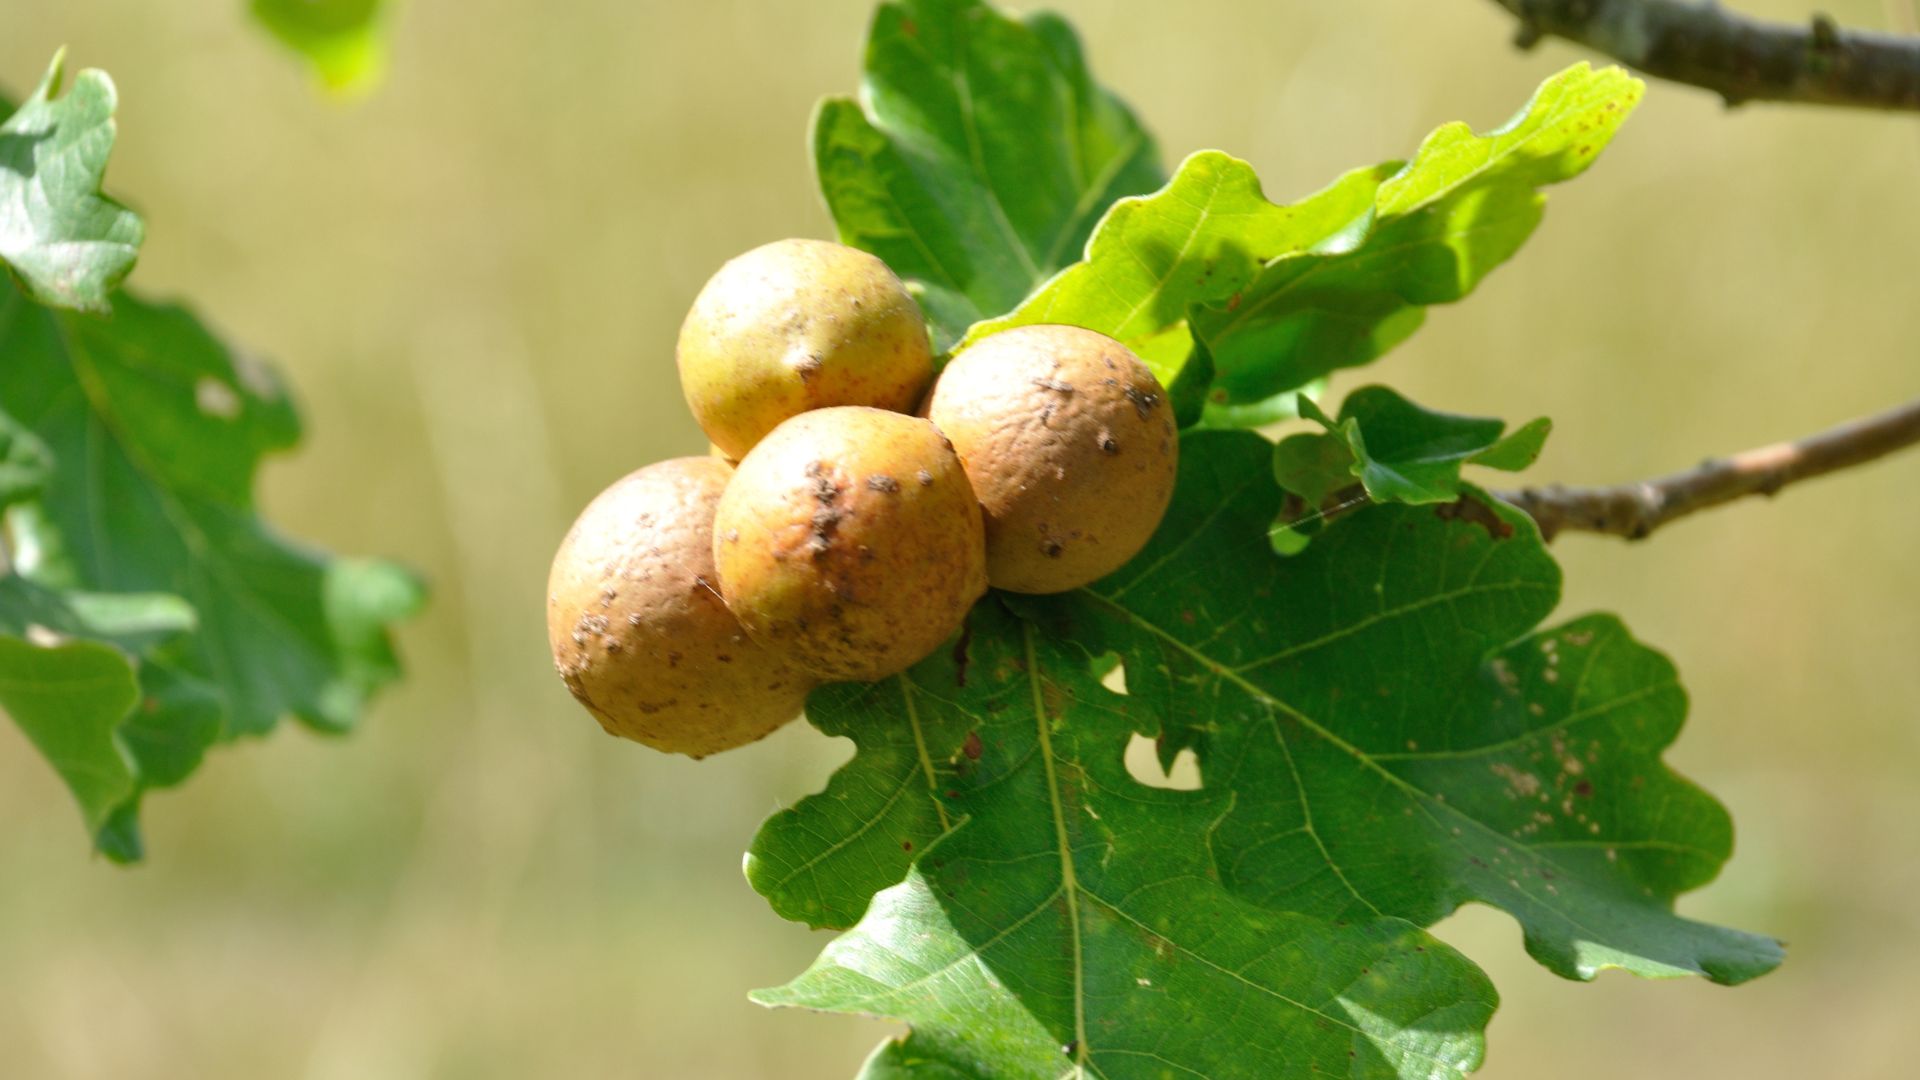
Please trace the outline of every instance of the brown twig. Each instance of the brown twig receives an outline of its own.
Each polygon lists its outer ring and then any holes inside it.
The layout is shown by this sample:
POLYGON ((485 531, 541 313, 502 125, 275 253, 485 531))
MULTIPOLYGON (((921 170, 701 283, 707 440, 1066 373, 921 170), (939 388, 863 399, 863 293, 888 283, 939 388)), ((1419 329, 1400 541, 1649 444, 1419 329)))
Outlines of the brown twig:
POLYGON ((1726 457, 1707 460, 1694 469, 1643 482, 1606 487, 1569 487, 1558 485, 1499 493, 1501 498, 1532 515, 1548 540, 1564 530, 1587 531, 1640 540, 1671 520, 1751 495, 1773 495, 1789 484, 1873 461, 1896 451, 1920 443, 1920 399, 1880 414, 1853 421, 1795 441, 1773 444, 1726 457))
POLYGON ((1520 20, 1517 43, 1527 48, 1549 35, 1585 45, 1653 76, 1714 90, 1731 106, 1750 101, 1794 102, 1889 110, 1920 110, 1920 37, 1841 28, 1827 15, 1814 15, 1807 24, 1771 23, 1728 11, 1713 0, 1493 0, 1520 20))

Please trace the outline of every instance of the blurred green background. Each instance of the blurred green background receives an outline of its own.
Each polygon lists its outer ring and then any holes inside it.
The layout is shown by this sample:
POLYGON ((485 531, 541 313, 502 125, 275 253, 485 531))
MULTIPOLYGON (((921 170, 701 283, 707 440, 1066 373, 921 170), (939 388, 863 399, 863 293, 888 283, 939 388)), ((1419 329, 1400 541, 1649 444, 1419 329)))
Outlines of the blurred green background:
MULTIPOLYGON (((56 46, 115 75, 124 101, 109 186, 147 213, 151 234, 133 285, 190 300, 235 340, 284 366, 305 399, 308 445, 264 475, 268 513, 288 531, 338 549, 400 556, 432 577, 437 602, 402 635, 412 677, 344 741, 297 731, 215 754, 188 787, 149 800, 150 864, 128 872, 90 856, 67 794, 10 725, 0 724, 0 1075, 9 1078, 848 1078, 887 1026, 762 1010, 743 993, 797 973, 828 939, 774 917, 742 882, 738 858, 761 817, 820 785, 849 748, 796 724, 764 743, 697 765, 610 740, 567 698, 549 668, 540 614, 547 559, 574 512, 607 482, 642 462, 705 449, 679 398, 670 355, 679 319, 703 279, 729 255, 782 235, 830 235, 809 176, 803 133, 815 97, 854 87, 868 3, 413 2, 400 11, 389 80, 364 102, 331 103, 229 3, 67 0, 7 6, 0 80, 24 93, 56 46)), ((1692 720, 1670 759, 1730 803, 1741 832, 1735 861, 1683 910, 1789 939, 1788 965, 1752 986, 1557 980, 1527 960, 1508 918, 1474 908, 1439 928, 1490 969, 1506 1000, 1492 1027, 1487 1078, 1910 1077, 1920 952, 1920 453, 1682 523, 1642 546, 1577 536, 1561 540, 1569 613, 1606 606, 1678 660, 1694 698, 1692 720)), ((1555 194, 1546 225, 1517 261, 1369 373, 1434 406, 1559 424, 1533 479, 1596 482, 1636 478, 1880 408, 1920 392, 1920 127, 1910 118, 1762 108, 1727 113, 1708 94, 1659 83, 1598 169, 1555 194)), ((1064 2, 1097 67, 1159 133, 1168 161, 1216 145, 1253 160, 1276 200, 1304 194, 1348 166, 1405 154, 1440 121, 1500 122, 1576 50, 1512 51, 1510 23, 1486 0, 1064 2)), ((1879 0, 1824 3, 1844 24, 1899 25, 1879 0)), ((1805 16, 1792 0, 1742 0, 1755 14, 1805 16)))

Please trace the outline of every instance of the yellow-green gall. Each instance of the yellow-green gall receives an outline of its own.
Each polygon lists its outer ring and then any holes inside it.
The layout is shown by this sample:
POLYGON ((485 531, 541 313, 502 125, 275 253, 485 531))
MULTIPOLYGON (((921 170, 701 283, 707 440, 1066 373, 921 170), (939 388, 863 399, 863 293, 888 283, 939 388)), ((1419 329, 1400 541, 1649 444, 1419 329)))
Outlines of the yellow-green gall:
POLYGON ((737 461, 778 424, 803 412, 830 406, 858 405, 905 412, 915 408, 933 374, 926 320, 900 280, 878 257, 824 240, 789 239, 758 247, 726 263, 703 288, 684 321, 676 358, 685 397, 697 421, 723 454, 737 461))

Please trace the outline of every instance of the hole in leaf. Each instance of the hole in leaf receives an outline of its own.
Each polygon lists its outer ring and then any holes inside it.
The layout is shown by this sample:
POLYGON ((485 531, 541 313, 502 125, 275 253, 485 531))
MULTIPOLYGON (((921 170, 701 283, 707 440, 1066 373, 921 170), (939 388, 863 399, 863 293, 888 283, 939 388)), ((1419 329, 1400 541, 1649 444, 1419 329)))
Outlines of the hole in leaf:
POLYGON ((233 420, 240 414, 242 402, 237 393, 228 385, 210 376, 203 375, 197 381, 194 388, 196 405, 201 412, 210 417, 223 420, 233 420))
POLYGON ((1102 685, 1112 691, 1122 694, 1128 693, 1125 665, 1116 653, 1109 653, 1095 659, 1095 673, 1100 674, 1102 685))
POLYGON ((1136 732, 1131 738, 1125 753, 1125 764, 1130 775, 1143 785, 1170 790, 1190 791, 1200 789, 1202 785, 1197 758, 1191 749, 1183 749, 1176 754, 1170 769, 1163 771, 1160 765, 1156 741, 1136 732))
POLYGON ((1289 525, 1277 523, 1269 530, 1269 539, 1274 552, 1281 556, 1292 556, 1303 552, 1312 540, 1308 534, 1289 525))

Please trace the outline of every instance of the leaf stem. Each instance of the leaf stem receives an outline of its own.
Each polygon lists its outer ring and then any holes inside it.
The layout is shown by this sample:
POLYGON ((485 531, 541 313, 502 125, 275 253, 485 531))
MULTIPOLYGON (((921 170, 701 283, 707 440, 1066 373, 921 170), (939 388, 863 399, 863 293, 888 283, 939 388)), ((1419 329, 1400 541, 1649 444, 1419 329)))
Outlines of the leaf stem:
POLYGON ((1749 101, 1789 102, 1885 110, 1920 111, 1920 37, 1841 28, 1828 15, 1816 14, 1805 24, 1763 21, 1727 10, 1717 3, 1688 0, 1493 0, 1520 21, 1516 43, 1527 49, 1548 35, 1585 45, 1653 76, 1708 89, 1720 95, 1730 107, 1749 101))
POLYGON ((1777 443, 1706 461, 1692 469, 1650 480, 1604 487, 1570 487, 1558 484, 1497 494, 1534 518, 1548 541, 1563 531, 1585 531, 1639 540, 1677 518, 1753 495, 1772 496, 1789 484, 1868 463, 1920 442, 1920 398, 1885 412, 1855 420, 1797 440, 1777 443))

